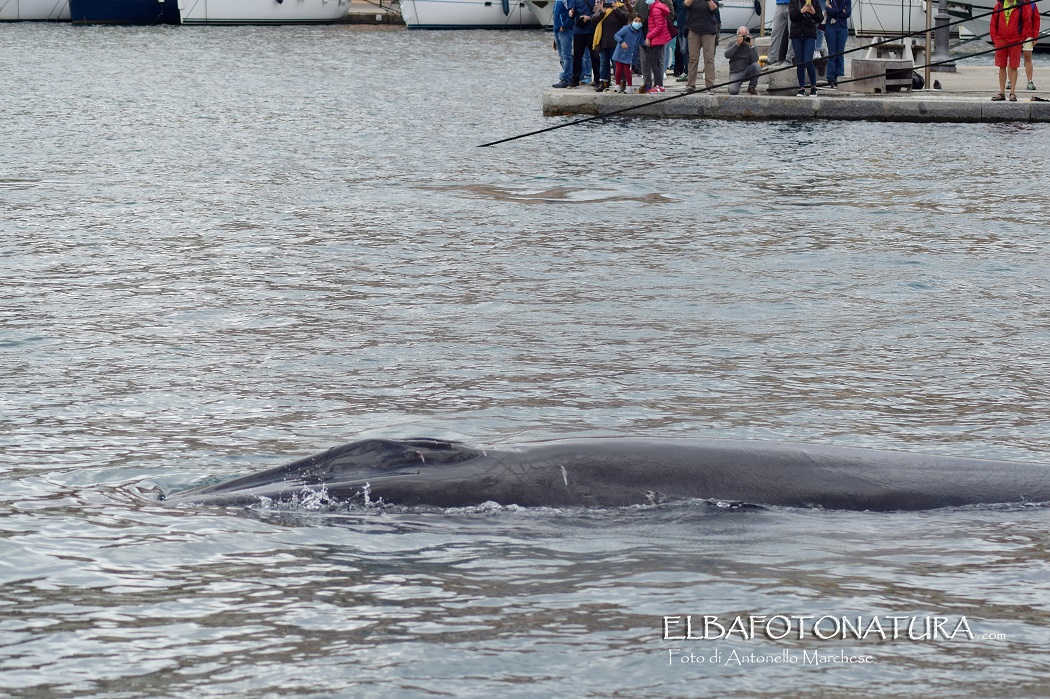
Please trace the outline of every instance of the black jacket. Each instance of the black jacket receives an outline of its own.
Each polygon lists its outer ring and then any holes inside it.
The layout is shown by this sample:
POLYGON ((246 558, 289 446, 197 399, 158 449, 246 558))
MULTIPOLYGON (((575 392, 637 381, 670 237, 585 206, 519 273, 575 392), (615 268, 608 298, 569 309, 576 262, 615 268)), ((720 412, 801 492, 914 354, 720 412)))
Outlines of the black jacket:
POLYGON ((598 49, 610 49, 616 46, 615 34, 630 21, 630 15, 625 5, 608 11, 600 22, 602 29, 598 49))
POLYGON ((813 5, 815 13, 811 14, 801 12, 802 8, 805 4, 805 0, 790 0, 789 5, 790 30, 789 34, 790 38, 816 38, 818 25, 823 24, 824 18, 818 3, 814 0, 813 5))
POLYGON ((698 34, 715 34, 719 33, 717 10, 713 11, 709 8, 708 0, 692 0, 692 4, 687 7, 686 16, 686 25, 690 32, 698 34))

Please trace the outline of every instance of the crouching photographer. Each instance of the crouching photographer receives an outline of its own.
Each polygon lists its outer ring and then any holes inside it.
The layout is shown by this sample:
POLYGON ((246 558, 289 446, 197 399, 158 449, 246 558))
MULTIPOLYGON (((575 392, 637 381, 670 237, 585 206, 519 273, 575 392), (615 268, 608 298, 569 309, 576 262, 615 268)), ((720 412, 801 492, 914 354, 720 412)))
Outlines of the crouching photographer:
POLYGON ((725 57, 729 59, 730 81, 732 81, 728 86, 728 93, 737 96, 740 92, 743 81, 748 80, 747 93, 753 95, 757 94, 757 85, 761 70, 758 60, 758 52, 754 47, 747 27, 741 26, 737 31, 736 42, 725 51, 725 57))

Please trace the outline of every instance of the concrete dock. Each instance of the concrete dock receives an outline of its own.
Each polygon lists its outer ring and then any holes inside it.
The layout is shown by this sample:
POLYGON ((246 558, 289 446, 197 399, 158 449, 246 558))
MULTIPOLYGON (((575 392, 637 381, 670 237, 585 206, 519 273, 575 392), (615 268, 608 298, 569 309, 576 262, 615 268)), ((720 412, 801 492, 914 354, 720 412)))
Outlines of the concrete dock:
POLYGON ((339 22, 345 24, 397 25, 404 26, 400 10, 399 0, 349 0, 347 15, 339 22))
MULTIPOLYGON (((998 69, 993 66, 959 66, 956 73, 933 73, 929 82, 939 81, 941 88, 873 94, 850 91, 846 82, 850 73, 848 64, 840 89, 819 88, 817 97, 800 97, 782 89, 786 79, 794 85, 794 70, 788 70, 773 76, 763 76, 758 95, 729 95, 726 87, 717 87, 712 95, 702 90, 686 95, 685 84, 668 75, 665 81, 666 92, 661 94, 624 94, 613 92, 596 93, 591 86, 560 89, 548 88, 542 94, 543 113, 547 116, 608 114, 627 107, 639 107, 625 112, 623 116, 741 120, 815 119, 926 122, 1050 122, 1050 96, 1045 92, 1018 89, 1016 102, 990 100, 998 91, 998 69), (779 91, 769 91, 771 81, 780 87, 779 91)), ((728 72, 723 67, 717 71, 715 85, 728 82, 728 72)), ((636 87, 642 81, 635 75, 636 87)), ((1041 80, 1037 69, 1036 84, 1041 80)), ((1020 78, 1024 87, 1023 68, 1020 78)), ((698 85, 704 84, 700 75, 698 85)))

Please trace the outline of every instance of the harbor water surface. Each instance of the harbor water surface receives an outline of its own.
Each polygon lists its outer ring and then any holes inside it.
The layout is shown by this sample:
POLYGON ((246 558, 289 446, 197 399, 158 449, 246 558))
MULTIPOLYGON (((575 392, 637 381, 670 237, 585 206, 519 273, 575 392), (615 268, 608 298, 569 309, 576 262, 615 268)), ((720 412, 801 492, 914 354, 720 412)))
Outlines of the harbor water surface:
POLYGON ((536 96, 558 76, 546 33, 423 32, 354 28, 129 28, 11 25, 0 29, 0 695, 15 697, 470 697, 841 696, 1042 696, 1050 679, 1050 509, 1008 506, 886 514, 781 509, 747 510, 697 502, 603 511, 482 507, 451 512, 351 509, 307 497, 298 507, 227 510, 165 507, 159 493, 275 465, 363 436, 432 436, 489 444, 573 436, 618 435, 779 439, 980 457, 1050 462, 1050 272, 1047 193, 1050 126, 616 120, 566 128, 488 149, 476 145, 562 122, 541 117, 536 96), (782 615, 966 619, 972 633, 946 638, 663 638, 664 616, 782 615), (871 660, 805 662, 815 654, 871 660))

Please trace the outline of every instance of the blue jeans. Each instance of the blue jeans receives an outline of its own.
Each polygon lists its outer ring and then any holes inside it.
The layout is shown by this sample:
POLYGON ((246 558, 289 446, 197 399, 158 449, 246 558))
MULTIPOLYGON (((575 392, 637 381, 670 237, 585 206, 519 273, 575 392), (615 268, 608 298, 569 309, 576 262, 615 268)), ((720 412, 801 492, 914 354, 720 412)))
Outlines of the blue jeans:
POLYGON ((825 33, 829 55, 827 74, 828 80, 835 80, 839 77, 844 75, 844 58, 842 54, 845 50, 848 33, 848 25, 844 22, 836 21, 836 24, 826 24, 825 33))
POLYGON ((689 56, 688 43, 688 27, 683 25, 679 29, 677 37, 676 50, 681 62, 674 66, 679 74, 687 73, 688 69, 689 56))
POLYGON ((607 83, 611 83, 611 72, 612 56, 615 51, 615 46, 609 48, 600 50, 599 54, 600 62, 599 79, 607 83))
POLYGON ((816 70, 813 60, 815 38, 811 37, 803 37, 799 38, 792 38, 791 43, 795 55, 795 59, 798 83, 800 88, 805 86, 805 79, 807 72, 809 79, 809 85, 814 88, 816 84, 816 70))
MULTIPOLYGON (((814 52, 820 49, 824 46, 825 32, 818 27, 816 40, 814 46, 814 52)), ((822 15, 826 17, 826 3, 822 0, 816 0, 816 3, 820 10, 822 15)))
POLYGON ((561 66, 561 72, 559 78, 560 82, 569 83, 572 78, 572 55, 573 33, 571 29, 562 31, 554 32, 554 40, 557 47, 558 55, 561 66))

